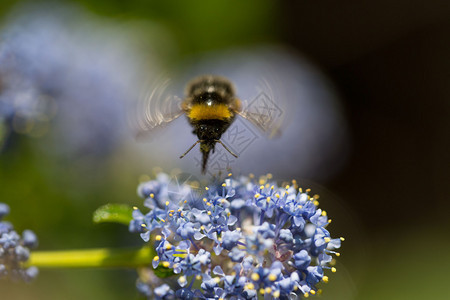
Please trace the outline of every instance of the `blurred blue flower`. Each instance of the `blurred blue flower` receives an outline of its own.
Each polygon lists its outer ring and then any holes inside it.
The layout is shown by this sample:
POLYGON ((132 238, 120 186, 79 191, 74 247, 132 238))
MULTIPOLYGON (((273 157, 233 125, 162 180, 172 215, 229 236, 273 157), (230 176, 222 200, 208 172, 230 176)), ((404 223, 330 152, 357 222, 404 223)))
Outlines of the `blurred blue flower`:
POLYGON ((38 274, 38 269, 35 267, 24 267, 24 264, 28 261, 30 254, 30 250, 36 248, 38 243, 37 236, 30 230, 25 230, 21 236, 14 230, 11 224, 2 220, 9 212, 9 206, 3 203, 0 203, 0 278, 8 277, 14 280, 23 280, 28 282, 35 278, 38 274))
POLYGON ((50 150, 69 156, 90 156, 99 157, 110 152, 126 131, 126 101, 136 95, 136 79, 139 75, 140 56, 133 45, 133 36, 126 27, 102 21, 74 6, 59 6, 53 3, 51 8, 46 6, 26 5, 19 7, 7 18, 0 34, 0 123, 6 124, 8 131, 14 131, 38 137, 51 132, 49 136, 53 146, 50 150))
POLYGON ((269 176, 264 176, 257 180, 243 176, 234 179, 231 174, 224 182, 216 182, 206 186, 204 193, 193 189, 187 184, 172 180, 165 174, 160 174, 156 179, 142 184, 138 187, 138 194, 143 198, 146 205, 151 201, 153 210, 145 214, 135 213, 130 225, 130 231, 139 232, 146 231, 145 241, 155 245, 157 255, 154 259, 153 269, 160 265, 173 269, 178 279, 172 282, 168 277, 163 285, 146 282, 141 278, 139 282, 148 284, 139 288, 148 298, 169 299, 176 297, 180 299, 257 299, 259 295, 280 299, 291 299, 295 296, 307 296, 316 294, 318 290, 317 283, 328 280, 323 271, 330 268, 333 273, 336 269, 331 267, 333 254, 340 255, 333 250, 340 247, 341 238, 332 239, 326 227, 330 222, 325 211, 318 208, 318 195, 311 196, 308 190, 299 189, 294 180, 292 186, 279 187, 269 176), (164 211, 164 219, 154 211, 164 211), (154 290, 154 295, 149 296, 148 291, 154 290))

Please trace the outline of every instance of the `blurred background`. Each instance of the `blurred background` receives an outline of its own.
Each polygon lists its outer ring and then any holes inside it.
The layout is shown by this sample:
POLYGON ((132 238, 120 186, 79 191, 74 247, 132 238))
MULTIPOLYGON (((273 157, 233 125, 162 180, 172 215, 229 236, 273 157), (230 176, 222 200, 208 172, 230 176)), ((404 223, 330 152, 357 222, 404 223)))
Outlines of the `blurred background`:
MULTIPOLYGON (((283 121, 281 137, 269 141, 251 127, 246 135, 248 146, 239 148, 241 159, 230 163, 234 172, 262 174, 270 172, 280 179, 296 178, 299 183, 321 195, 321 204, 333 219, 329 229, 333 235, 346 237, 337 266, 338 273, 331 275, 321 299, 448 299, 447 268, 450 264, 448 202, 450 109, 450 7, 445 0, 417 1, 255 1, 127 1, 79 0, 50 2, 2 0, 0 4, 0 201, 11 205, 9 219, 18 230, 33 229, 40 239, 40 250, 53 250, 140 245, 140 237, 129 234, 126 227, 114 224, 92 224, 92 211, 108 202, 141 205, 135 191, 142 174, 151 175, 154 167, 161 167, 168 171, 178 167, 201 179, 197 161, 198 151, 180 161, 177 157, 196 140, 182 117, 145 143, 137 143, 127 125, 127 109, 157 77, 169 70, 181 83, 197 74, 214 73, 231 77, 241 98, 251 100, 258 96, 258 79, 267 80, 283 121)), ((43 270, 33 284, 0 282, 1 299, 137 299, 135 270, 43 270)), ((173 90, 182 97, 182 86, 175 84, 173 90)))

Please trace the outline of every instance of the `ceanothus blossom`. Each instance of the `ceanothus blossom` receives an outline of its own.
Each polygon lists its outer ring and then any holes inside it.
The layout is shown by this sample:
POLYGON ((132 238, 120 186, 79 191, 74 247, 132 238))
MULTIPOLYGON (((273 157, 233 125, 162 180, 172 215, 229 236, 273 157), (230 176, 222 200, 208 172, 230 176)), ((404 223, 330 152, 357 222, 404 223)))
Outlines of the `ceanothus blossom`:
POLYGON ((37 247, 38 242, 37 237, 33 231, 29 230, 24 230, 21 236, 14 229, 11 223, 2 220, 4 216, 9 215, 9 206, 3 203, 0 203, 0 279, 7 277, 14 280, 22 280, 28 282, 34 279, 38 274, 38 270, 35 266, 27 267, 26 263, 29 259, 31 249, 37 247))
POLYGON ((318 195, 311 196, 309 189, 303 191, 294 180, 292 184, 281 187, 269 175, 256 179, 244 176, 233 178, 231 172, 224 181, 211 183, 202 191, 193 189, 189 184, 169 180, 168 174, 160 173, 155 180, 142 183, 138 188, 138 194, 144 199, 144 205, 152 210, 144 214, 136 207, 129 228, 131 232, 140 233, 144 241, 149 243, 154 247, 156 255, 150 268, 156 269, 161 268, 172 269, 176 280, 171 280, 170 277, 154 282, 139 279, 138 287, 145 295, 162 299, 256 299, 260 298, 289 299, 314 295, 320 291, 317 286, 321 281, 327 282, 326 270, 335 271, 332 255, 341 255, 334 250, 340 247, 344 238, 332 238, 329 232, 326 228, 331 221, 324 210, 318 208, 318 195))

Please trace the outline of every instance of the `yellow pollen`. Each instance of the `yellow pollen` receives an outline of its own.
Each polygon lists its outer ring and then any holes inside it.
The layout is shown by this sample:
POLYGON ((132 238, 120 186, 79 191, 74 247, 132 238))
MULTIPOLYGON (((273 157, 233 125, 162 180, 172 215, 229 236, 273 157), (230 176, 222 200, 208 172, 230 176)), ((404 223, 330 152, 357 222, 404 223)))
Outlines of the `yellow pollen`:
POLYGON ((259 198, 261 195, 258 193, 256 193, 254 197, 257 198, 259 198))
POLYGON ((138 209, 138 207, 134 206, 133 205, 133 209, 136 210, 138 209))
POLYGON ((145 228, 146 226, 146 224, 141 224, 141 227, 145 228))
POLYGON ((165 222, 165 220, 163 219, 160 220, 163 222, 165 222))
POLYGON ((258 281, 260 278, 259 274, 258 273, 254 273, 251 275, 251 279, 254 281, 258 281))
POLYGON ((214 280, 217 284, 220 283, 220 278, 218 277, 214 277, 214 280))
POLYGON ((211 215, 211 211, 208 211, 207 214, 210 215, 211 215))
POLYGON ((263 184, 262 186, 261 184, 260 189, 263 190, 264 188, 263 184))
POLYGON ((275 194, 276 198, 280 198, 280 196, 277 192, 277 194, 275 194))
POLYGON ((181 217, 184 217, 182 216, 184 215, 182 211, 180 214, 181 217))
POLYGON ((271 187, 272 191, 274 188, 273 184, 271 187))
POLYGON ((219 300, 224 300, 224 298, 219 298, 219 300))
POLYGON ((308 193, 312 190, 309 188, 305 190, 307 191, 306 192, 308 193))
POLYGON ((309 293, 305 293, 304 296, 306 298, 308 298, 309 297, 309 293))
POLYGON ((265 294, 265 291, 262 287, 259 291, 260 294, 263 295, 265 294))
POLYGON ((232 173, 228 173, 228 177, 231 177, 232 175, 232 173))
POLYGON ((154 198, 154 194, 152 192, 150 195, 151 198, 154 198))
POLYGON ((161 241, 162 237, 161 235, 157 235, 155 238, 156 241, 161 241))
POLYGON ((172 246, 170 243, 167 243, 165 246, 166 249, 169 250, 173 247, 172 246))
POLYGON ((176 212, 173 210, 169 210, 169 212, 174 213, 172 212, 176 212))
POLYGON ((303 193, 303 192, 302 188, 299 188, 299 192, 302 193, 303 193))
POLYGON ((298 209, 302 209, 302 205, 298 205, 298 209))
POLYGON ((164 267, 168 268, 170 265, 171 264, 167 261, 163 261, 165 262, 162 262, 163 267, 164 267))
POLYGON ((271 198, 269 197, 266 198, 267 203, 270 203, 271 198))
POLYGON ((332 267, 331 270, 334 274, 336 271, 337 271, 335 267, 332 267))
POLYGON ((317 194, 316 194, 312 197, 317 200, 321 197, 317 194))
POLYGON ((181 207, 180 209, 179 207, 178 212, 182 211, 181 207))
POLYGON ((205 230, 205 228, 202 224, 200 227, 201 230, 205 230))
POLYGON ((180 284, 182 284, 186 282, 186 277, 185 276, 181 276, 178 281, 179 281, 180 284))
POLYGON ((276 275, 272 273, 273 274, 269 274, 268 278, 270 281, 274 281, 278 278, 277 277, 276 275))
POLYGON ((269 287, 268 287, 266 288, 265 289, 265 293, 270 294, 272 291, 273 290, 269 287))
POLYGON ((239 227, 236 228, 237 231, 241 231, 241 228, 239 227))
POLYGON ((316 293, 316 291, 312 290, 309 292, 313 295, 317 294, 316 293))
POLYGON ((328 283, 329 279, 328 276, 323 276, 322 280, 326 283, 328 283))
POLYGON ((252 290, 254 289, 254 284, 252 283, 247 283, 245 287, 245 289, 252 290))
POLYGON ((210 189, 207 187, 205 187, 205 190, 208 191, 210 189))
POLYGON ((226 187, 226 183, 224 183, 223 182, 222 187, 226 187))
POLYGON ((168 215, 171 217, 173 217, 173 214, 171 213, 168 215))
POLYGON ((286 190, 290 188, 289 184, 288 186, 287 184, 285 188, 286 190))
POLYGON ((338 258, 341 254, 339 252, 336 252, 335 254, 338 258))
POLYGON ((231 214, 231 212, 227 212, 227 213, 228 218, 231 214))
POLYGON ((344 237, 340 237, 341 242, 342 241, 345 241, 345 238, 344 237))
POLYGON ((220 202, 223 204, 226 200, 225 199, 221 199, 220 202))
POLYGON ((280 291, 274 291, 272 295, 274 296, 272 297, 279 298, 280 294, 280 291))
POLYGON ((316 200, 312 203, 316 206, 319 206, 319 201, 316 200))
POLYGON ((207 206, 211 206, 211 203, 209 202, 206 203, 207 206))
POLYGON ((293 289, 295 291, 299 290, 298 289, 298 286, 296 284, 293 289))
POLYGON ((154 261, 158 261, 159 260, 159 256, 155 256, 153 259, 154 261))
POLYGON ((196 279, 198 280, 201 280, 202 278, 202 276, 200 275, 196 275, 196 279))
POLYGON ((187 200, 184 200, 184 204, 188 203, 187 202, 187 200))
POLYGON ((207 198, 203 198, 203 201, 206 202, 207 202, 207 198))
POLYGON ((324 240, 327 244, 328 243, 332 240, 328 237, 325 237, 324 240))
POLYGON ((269 173, 265 176, 269 179, 270 179, 274 176, 270 173, 269 173))
POLYGON ((169 201, 166 201, 165 205, 168 206, 170 204, 169 201))
POLYGON ((268 187, 270 186, 268 182, 265 186, 265 188, 270 188, 268 187))
POLYGON ((326 211, 322 211, 322 216, 326 216, 327 215, 326 211))
POLYGON ((330 219, 329 218, 328 223, 331 223, 332 221, 332 219, 330 219))

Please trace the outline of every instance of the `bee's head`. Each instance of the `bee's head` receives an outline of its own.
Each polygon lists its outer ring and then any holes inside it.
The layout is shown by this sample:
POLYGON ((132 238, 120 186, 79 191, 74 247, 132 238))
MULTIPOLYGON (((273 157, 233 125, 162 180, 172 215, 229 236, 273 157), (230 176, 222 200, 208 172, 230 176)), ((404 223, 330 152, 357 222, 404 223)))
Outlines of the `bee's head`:
POLYGON ((196 129, 196 133, 200 141, 201 140, 206 140, 204 141, 211 140, 218 140, 220 139, 223 132, 222 131, 220 127, 214 125, 206 124, 200 124, 196 129))

